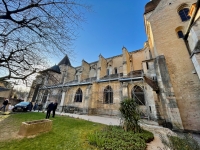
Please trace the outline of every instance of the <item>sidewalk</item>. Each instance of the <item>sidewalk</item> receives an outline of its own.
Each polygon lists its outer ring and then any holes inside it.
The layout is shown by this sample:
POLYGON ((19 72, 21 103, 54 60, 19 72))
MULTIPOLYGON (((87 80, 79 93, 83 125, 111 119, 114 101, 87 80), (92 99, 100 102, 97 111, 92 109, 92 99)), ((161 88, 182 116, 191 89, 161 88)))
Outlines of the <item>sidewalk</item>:
POLYGON ((104 124, 109 125, 120 125, 120 118, 115 118, 107 116, 106 117, 96 116, 85 115, 81 115, 69 113, 62 113, 56 112, 57 115, 67 116, 71 117, 76 118, 87 120, 93 122, 104 124))

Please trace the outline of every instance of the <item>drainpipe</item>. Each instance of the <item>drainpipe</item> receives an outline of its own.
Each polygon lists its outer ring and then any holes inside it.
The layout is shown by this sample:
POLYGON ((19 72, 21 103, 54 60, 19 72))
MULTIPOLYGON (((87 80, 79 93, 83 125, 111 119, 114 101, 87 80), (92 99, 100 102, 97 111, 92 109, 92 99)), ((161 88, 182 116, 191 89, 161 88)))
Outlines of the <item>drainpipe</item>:
POLYGON ((197 13, 200 6, 200 0, 198 0, 196 4, 196 8, 194 14, 192 16, 186 31, 184 38, 183 38, 189 54, 191 57, 191 51, 189 47, 188 40, 189 33, 192 25, 193 24, 197 13))
POLYGON ((191 56, 191 52, 188 42, 188 40, 184 38, 185 39, 183 39, 187 49, 189 56, 191 56))

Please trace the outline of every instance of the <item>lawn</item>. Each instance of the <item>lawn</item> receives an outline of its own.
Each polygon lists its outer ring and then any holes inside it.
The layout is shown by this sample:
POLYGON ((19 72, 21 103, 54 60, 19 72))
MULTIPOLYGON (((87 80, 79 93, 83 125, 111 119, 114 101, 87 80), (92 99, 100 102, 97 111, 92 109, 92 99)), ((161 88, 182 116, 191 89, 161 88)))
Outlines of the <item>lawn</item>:
POLYGON ((105 150, 146 150, 146 143, 152 141, 154 137, 152 133, 147 131, 143 130, 139 133, 135 133, 131 131, 125 132, 121 127, 117 126, 107 126, 102 124, 94 123, 89 121, 78 119, 73 118, 65 116, 56 116, 56 118, 50 118, 53 122, 53 127, 51 131, 47 133, 43 133, 36 136, 32 136, 27 138, 22 137, 17 134, 20 128, 21 122, 35 120, 44 119, 45 115, 44 113, 37 113, 30 112, 26 113, 18 113, 9 115, 0 115, 0 150, 22 150, 26 149, 31 150, 98 150, 96 149, 105 150))
POLYGON ((67 150, 92 150, 96 149, 96 148, 90 145, 87 139, 89 134, 97 130, 100 130, 106 126, 101 124, 91 122, 84 120, 72 118, 64 116, 57 116, 54 118, 49 118, 54 121, 53 122, 53 128, 51 132, 41 134, 35 137, 27 138, 19 138, 17 135, 17 131, 18 131, 22 121, 29 121, 41 119, 44 119, 45 115, 44 113, 21 113, 19 114, 13 114, 6 118, 2 121, 0 121, 0 149, 3 150, 20 150, 24 149, 33 150, 54 150, 58 149, 58 150, 62 149, 67 150))

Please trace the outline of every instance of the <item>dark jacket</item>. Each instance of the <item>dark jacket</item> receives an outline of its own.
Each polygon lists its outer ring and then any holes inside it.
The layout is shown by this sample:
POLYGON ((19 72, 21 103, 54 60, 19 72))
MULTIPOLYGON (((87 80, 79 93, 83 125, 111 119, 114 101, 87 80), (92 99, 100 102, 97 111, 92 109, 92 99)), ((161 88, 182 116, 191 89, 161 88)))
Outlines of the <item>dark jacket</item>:
POLYGON ((47 108, 47 110, 53 110, 54 108, 54 104, 52 103, 50 103, 47 108))
POLYGON ((8 100, 4 100, 3 105, 7 105, 8 104, 8 100))
POLYGON ((58 109, 57 108, 58 103, 56 103, 58 102, 54 103, 54 110, 58 109))

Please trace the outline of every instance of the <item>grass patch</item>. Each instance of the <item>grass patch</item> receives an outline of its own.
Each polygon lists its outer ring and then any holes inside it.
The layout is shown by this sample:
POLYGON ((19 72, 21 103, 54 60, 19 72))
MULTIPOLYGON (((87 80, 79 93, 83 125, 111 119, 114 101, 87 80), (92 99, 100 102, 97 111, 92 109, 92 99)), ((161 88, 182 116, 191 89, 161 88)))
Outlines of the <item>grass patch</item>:
POLYGON ((143 130, 139 133, 134 133, 133 131, 125 132, 124 131, 121 127, 117 126, 107 126, 107 127, 100 131, 98 131, 91 133, 88 137, 90 144, 95 146, 103 150, 145 150, 146 148, 146 143, 152 141, 154 138, 153 134, 151 132, 144 130, 143 130))
MULTIPOLYGON (((3 150, 20 150, 25 149, 34 150, 38 149, 43 150, 49 149, 48 150, 58 150, 62 149, 75 150, 90 150, 96 149, 88 143, 87 138, 88 134, 95 131, 95 130, 99 130, 106 126, 104 125, 95 123, 84 120, 72 118, 64 116, 56 116, 56 118, 53 118, 53 128, 51 132, 41 134, 33 138, 14 139, 9 139, 5 141, 0 141, 0 149, 3 150)), ((2 121, 0 123, 1 128, 0 129, 0 134, 3 135, 3 132, 7 132, 7 134, 18 131, 21 124, 21 122, 28 121, 43 119, 44 119, 45 115, 44 113, 23 113, 19 114, 15 114, 11 115, 2 121)))
POLYGON ((50 118, 53 122, 53 129, 49 132, 40 134, 34 137, 18 139, 8 138, 14 132, 16 137, 21 124, 21 122, 28 121, 44 119, 45 115, 44 113, 35 113, 32 112, 28 113, 21 113, 13 114, 6 118, 2 121, 0 121, 0 150, 20 150, 24 149, 35 150, 39 149, 40 150, 61 150, 59 149, 66 150, 99 150, 97 149, 104 150, 145 150, 147 142, 153 141, 153 134, 150 132, 144 130, 140 133, 134 133, 133 131, 125 132, 121 127, 117 126, 108 126, 84 120, 63 116, 56 116, 56 118, 50 118))

